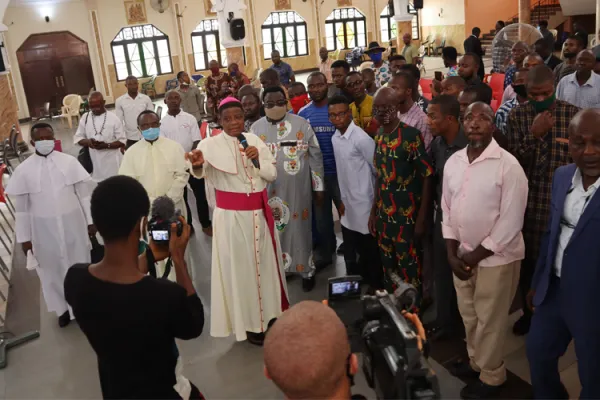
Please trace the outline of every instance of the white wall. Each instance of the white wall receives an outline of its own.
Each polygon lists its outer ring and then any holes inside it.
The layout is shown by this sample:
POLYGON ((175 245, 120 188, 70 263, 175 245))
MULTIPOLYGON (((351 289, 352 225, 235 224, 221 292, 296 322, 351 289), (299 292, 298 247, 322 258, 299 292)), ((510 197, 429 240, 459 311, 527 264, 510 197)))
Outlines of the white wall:
MULTIPOLYGON (((421 26, 432 26, 455 25, 465 25, 465 13, 464 0, 426 0, 420 15, 421 26), (442 8, 444 12, 440 12, 442 8)), ((492 0, 480 0, 483 1, 494 1, 492 0)))
POLYGON ((30 117, 16 55, 17 50, 31 34, 58 31, 69 31, 88 43, 89 50, 96 87, 98 86, 100 74, 97 50, 94 41, 88 10, 83 1, 77 0, 71 2, 47 3, 42 6, 19 6, 15 7, 11 6, 7 8, 3 23, 8 26, 8 30, 5 34, 7 48, 16 91, 16 96, 19 107, 18 118, 25 118, 30 117), (50 17, 50 22, 46 23, 44 19, 46 15, 50 17))

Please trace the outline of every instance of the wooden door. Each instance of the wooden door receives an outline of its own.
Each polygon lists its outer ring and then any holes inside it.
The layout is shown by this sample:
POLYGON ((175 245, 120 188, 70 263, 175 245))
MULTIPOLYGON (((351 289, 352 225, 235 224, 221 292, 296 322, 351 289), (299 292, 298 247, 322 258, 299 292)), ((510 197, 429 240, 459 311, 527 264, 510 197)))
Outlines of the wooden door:
POLYGON ((87 43, 68 31, 63 31, 30 35, 17 51, 17 57, 30 113, 32 117, 36 116, 39 109, 48 101, 52 109, 61 109, 63 97, 69 94, 75 94, 86 95, 94 85, 94 81, 87 43))

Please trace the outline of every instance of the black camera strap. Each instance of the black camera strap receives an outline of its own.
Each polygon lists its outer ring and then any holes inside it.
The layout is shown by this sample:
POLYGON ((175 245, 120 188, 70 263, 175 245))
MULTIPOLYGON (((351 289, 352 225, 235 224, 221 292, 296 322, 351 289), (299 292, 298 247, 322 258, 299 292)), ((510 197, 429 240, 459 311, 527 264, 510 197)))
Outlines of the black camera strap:
MULTIPOLYGON (((157 279, 156 260, 150 247, 150 246, 146 246, 147 267, 149 275, 157 279)), ((170 273, 172 266, 172 260, 170 256, 167 260, 165 267, 165 270, 163 274, 159 279, 166 279, 170 273)))

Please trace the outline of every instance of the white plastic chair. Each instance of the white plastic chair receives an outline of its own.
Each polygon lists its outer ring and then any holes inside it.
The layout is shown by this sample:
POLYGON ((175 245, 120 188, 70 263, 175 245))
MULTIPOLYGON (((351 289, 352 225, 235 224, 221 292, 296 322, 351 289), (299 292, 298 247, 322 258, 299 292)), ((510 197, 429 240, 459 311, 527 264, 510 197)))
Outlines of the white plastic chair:
POLYGON ((82 100, 80 96, 76 94, 71 94, 63 97, 63 105, 61 109, 61 113, 60 117, 66 119, 70 128, 72 128, 72 118, 75 117, 79 118, 79 113, 80 107, 82 100))

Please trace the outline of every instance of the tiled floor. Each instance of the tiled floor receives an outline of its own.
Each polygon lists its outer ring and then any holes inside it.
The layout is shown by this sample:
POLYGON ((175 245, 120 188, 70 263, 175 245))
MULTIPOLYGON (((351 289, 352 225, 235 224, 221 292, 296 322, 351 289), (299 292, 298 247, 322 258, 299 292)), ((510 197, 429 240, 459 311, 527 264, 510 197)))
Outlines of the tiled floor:
MULTIPOLYGON (((0 371, 0 399, 71 399, 98 398, 100 394, 95 355, 75 322, 65 329, 58 328, 55 314, 47 314, 36 274, 24 269, 24 256, 18 250, 13 265, 13 286, 9 300, 7 328, 16 334, 35 329, 41 330, 41 338, 8 352, 8 368, 0 371)), ((275 387, 262 376, 262 350, 247 343, 237 343, 232 339, 218 339, 210 337, 208 325, 203 335, 195 340, 178 343, 185 365, 185 374, 210 398, 244 399, 249 398, 283 398, 275 387)), ((194 282, 205 305, 206 313, 210 315, 210 239, 199 233, 191 240, 189 248, 194 282)), ((511 331, 512 324, 520 316, 519 311, 511 316, 507 329, 508 333, 505 349, 507 368, 525 381, 529 381, 529 371, 525 353, 524 338, 514 336, 511 331)), ((326 296, 326 277, 340 275, 344 272, 343 258, 338 257, 336 264, 319 274, 317 286, 313 292, 305 295, 300 288, 300 280, 291 278, 288 282, 293 302, 305 299, 319 300, 326 296)), ((560 361, 561 376, 572 398, 577 398, 580 390, 573 345, 560 361)), ((431 360, 432 367, 439 376, 442 398, 458 398, 463 383, 452 376, 435 361, 431 360)), ((62 140, 64 151, 75 155, 78 149, 72 145, 73 132, 64 124, 54 120, 57 132, 57 138, 62 140)), ((434 70, 443 70, 443 65, 440 58, 426 58, 427 76, 433 76, 434 70)), ((374 399, 374 394, 367 386, 361 372, 354 391, 374 399)), ((21 127, 27 141, 29 124, 25 124, 21 127)), ((297 79, 305 81, 307 74, 300 74, 297 79)), ((197 232, 202 232, 197 224, 197 232)))

